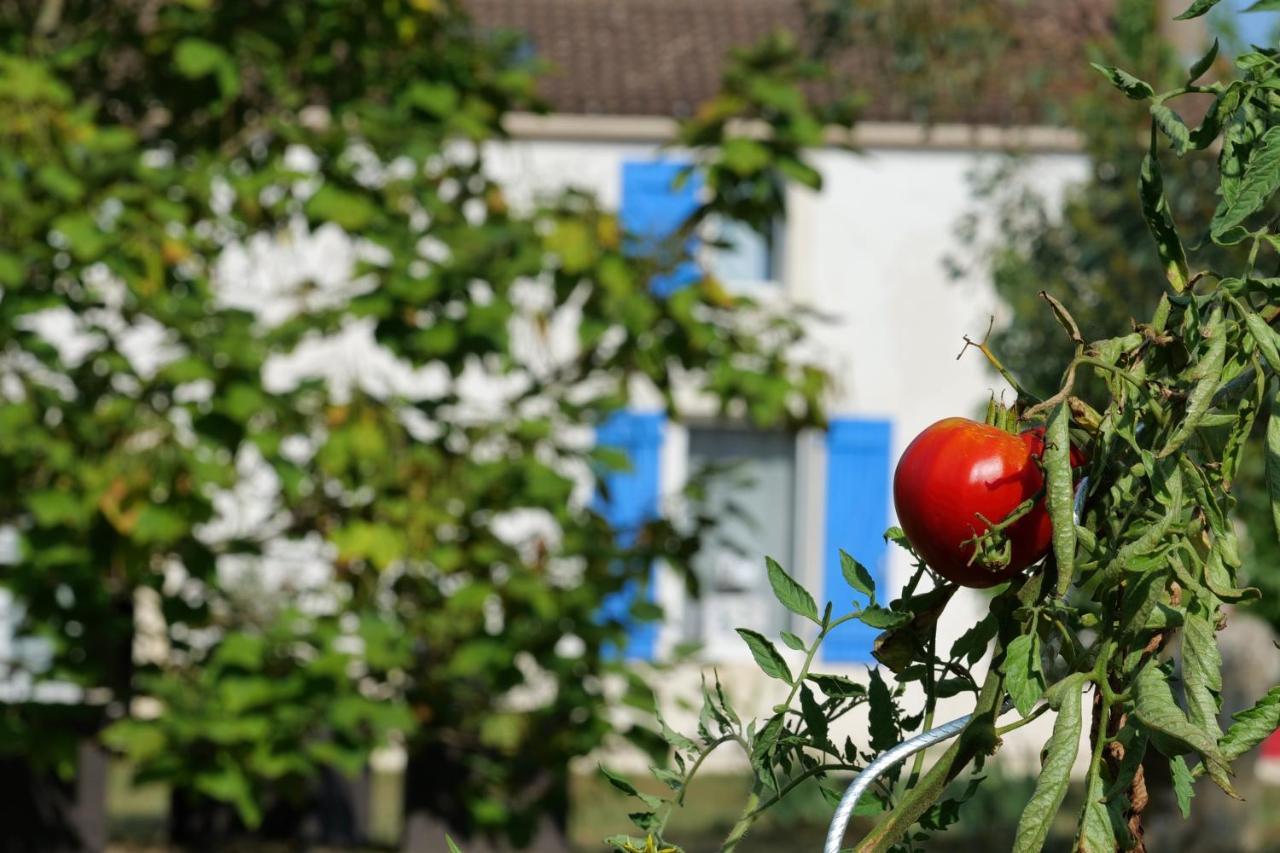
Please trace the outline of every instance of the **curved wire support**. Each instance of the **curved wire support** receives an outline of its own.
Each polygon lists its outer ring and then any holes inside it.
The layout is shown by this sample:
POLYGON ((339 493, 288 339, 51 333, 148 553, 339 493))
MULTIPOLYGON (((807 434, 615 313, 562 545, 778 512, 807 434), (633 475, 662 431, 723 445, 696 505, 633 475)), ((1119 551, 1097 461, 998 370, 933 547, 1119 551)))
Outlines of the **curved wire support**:
POLYGON ((968 714, 902 742, 883 753, 854 778, 837 807, 828 831, 823 853, 839 853, 853 811, 859 799, 878 777, 894 765, 922 750, 956 735, 970 722, 974 714, 968 714))
MULTIPOLYGON (((959 734, 972 719, 974 714, 967 714, 900 743, 881 754, 853 779, 838 805, 829 828, 824 847, 824 853, 839 853, 854 809, 862 795, 879 776, 898 763, 920 751, 959 734)), ((1087 476, 1082 478, 1076 489, 1073 502, 1073 514, 1075 523, 1079 524, 1088 487, 1089 481, 1087 476)), ((1002 708, 1001 713, 1010 709, 1012 703, 1006 702, 1002 708)))
POLYGON ((1075 524, 1079 525, 1080 523, 1089 484, 1089 476, 1082 477, 1076 489, 1073 502, 1073 517, 1075 524))

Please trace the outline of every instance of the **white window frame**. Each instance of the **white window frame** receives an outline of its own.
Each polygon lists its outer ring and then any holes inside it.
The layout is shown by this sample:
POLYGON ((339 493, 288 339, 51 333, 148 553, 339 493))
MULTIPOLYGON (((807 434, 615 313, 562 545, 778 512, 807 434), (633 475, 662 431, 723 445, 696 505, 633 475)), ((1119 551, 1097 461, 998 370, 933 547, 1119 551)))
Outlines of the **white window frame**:
MULTIPOLYGON (((771 269, 771 276, 763 279, 721 279, 721 283, 731 292, 753 296, 779 292, 786 288, 786 253, 788 230, 786 219, 780 216, 771 223, 771 233, 767 241, 768 264, 771 269)), ((719 225, 714 219, 704 225, 705 230, 699 249, 701 265, 710 272, 716 273, 715 262, 718 249, 709 244, 718 237, 719 225)))
MULTIPOLYGON (((793 530, 792 554, 774 555, 788 572, 809 590, 820 605, 824 600, 822 551, 825 526, 825 483, 826 455, 822 431, 807 428, 795 434, 793 530)), ((683 580, 668 566, 659 564, 655 587, 655 600, 664 610, 664 619, 659 628, 655 651, 658 660, 669 659, 674 649, 685 640, 684 627, 700 602, 688 595, 683 580)), ((740 423, 700 418, 687 424, 668 421, 664 428, 664 438, 660 458, 660 478, 664 503, 676 500, 690 477, 690 427, 746 427, 740 423)), ((750 653, 744 643, 739 654, 710 656, 704 651, 700 658, 705 663, 750 661, 750 653)), ((792 616, 786 628, 807 641, 816 636, 816 627, 792 616)))

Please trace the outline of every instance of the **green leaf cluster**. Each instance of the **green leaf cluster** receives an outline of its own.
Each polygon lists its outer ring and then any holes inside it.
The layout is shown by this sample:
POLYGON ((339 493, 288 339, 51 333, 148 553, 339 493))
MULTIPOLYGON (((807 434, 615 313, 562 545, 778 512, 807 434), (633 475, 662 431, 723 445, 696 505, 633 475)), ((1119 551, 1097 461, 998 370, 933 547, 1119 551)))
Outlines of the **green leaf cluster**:
MULTIPOLYGON (((791 358, 802 322, 727 292, 709 277, 671 295, 655 292, 653 279, 692 260, 687 246, 639 256, 615 213, 582 191, 517 202, 484 159, 510 111, 538 111, 537 73, 518 34, 480 31, 457 2, 322 0, 262 7, 246 3, 82 4, 20 4, 0 19, 0 524, 18 540, 18 555, 0 569, 0 584, 22 605, 18 647, 46 646, 34 680, 70 683, 88 697, 78 731, 100 730, 140 773, 233 804, 251 825, 274 797, 306 797, 317 766, 352 766, 395 731, 416 763, 454 762, 446 824, 520 843, 560 800, 571 760, 596 748, 613 728, 608 675, 627 683, 625 702, 651 707, 649 690, 614 654, 635 623, 660 617, 646 590, 659 556, 696 589, 690 562, 715 519, 642 518, 616 529, 606 521, 607 477, 626 468, 625 455, 580 441, 649 385, 680 418, 672 377, 698 377, 721 414, 780 429, 820 424, 826 374, 791 358), (370 332, 391 372, 440 378, 435 391, 334 362, 292 383, 270 380, 279 365, 355 332, 370 332), (248 471, 268 487, 268 519, 234 525, 248 471), (461 388, 479 372, 510 393, 494 410, 475 411, 461 388), (324 240, 350 247, 350 270, 325 268, 306 248, 324 240), (303 581, 281 544, 318 554, 328 577, 303 581), (532 682, 555 685, 523 707, 514 699, 532 682), (512 518, 538 521, 528 537, 507 533, 512 518), (631 604, 602 614, 601 603, 627 591, 631 604), (77 348, 43 329, 74 327, 77 348), (288 255, 278 282, 263 271, 288 255), (142 633, 154 653, 133 655, 142 633)), ((716 171, 723 200, 751 197, 759 169, 805 177, 786 156, 815 133, 788 87, 770 89, 764 66, 734 77, 792 141, 761 159, 714 138, 699 144, 716 171)), ((76 752, 66 718, 32 702, 0 707, 0 752, 65 770, 76 752)), ((651 747, 654 734, 638 726, 624 733, 651 747)), ((721 200, 711 206, 729 217, 746 211, 721 200)), ((781 194, 752 203, 762 217, 781 194)))

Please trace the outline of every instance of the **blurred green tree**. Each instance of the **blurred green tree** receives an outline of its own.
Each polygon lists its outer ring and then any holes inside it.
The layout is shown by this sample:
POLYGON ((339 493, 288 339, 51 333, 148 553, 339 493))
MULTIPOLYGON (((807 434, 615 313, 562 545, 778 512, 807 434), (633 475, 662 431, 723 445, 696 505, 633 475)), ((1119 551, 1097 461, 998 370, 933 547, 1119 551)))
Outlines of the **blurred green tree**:
MULTIPOLYGON (((637 256, 614 215, 580 192, 516 205, 486 171, 485 143, 504 138, 502 118, 511 109, 536 109, 535 75, 514 35, 476 32, 454 0, 115 3, 8 0, 0 5, 0 492, 0 528, 13 544, 0 578, 14 599, 15 639, 0 716, 0 753, 27 768, 15 792, 53 772, 74 773, 76 744, 88 736, 128 755, 141 777, 174 785, 175 804, 230 803, 245 826, 277 825, 312 794, 319 773, 359 767, 375 745, 402 736, 410 754, 408 805, 468 836, 528 841, 546 815, 563 815, 569 760, 602 743, 617 702, 652 703, 647 686, 617 657, 632 622, 659 618, 644 592, 655 558, 685 572, 710 519, 645 518, 632 530, 613 530, 591 499, 600 477, 625 469, 625 458, 583 436, 629 404, 636 384, 652 386, 677 418, 676 382, 702 389, 720 412, 777 428, 818 422, 826 376, 789 358, 801 323, 731 294, 706 275, 671 293, 649 283, 686 260, 682 232, 662 257, 637 256), (374 339, 377 365, 347 364, 343 342, 374 339), (78 718, 74 727, 47 709, 56 690, 78 718), (479 407, 466 389, 475 380, 501 395, 479 407), (534 519, 535 535, 510 535, 515 518, 534 519), (602 612, 602 602, 628 591, 630 606, 602 612)), ((739 72, 770 76, 770 87, 747 87, 689 140, 716 177, 703 210, 763 221, 782 195, 738 189, 734 176, 766 189, 787 178, 818 182, 799 154, 827 116, 802 94, 815 71, 785 37, 739 60, 739 72), (737 118, 764 120, 769 127, 744 167, 737 118)), ((176 834, 209 831, 174 808, 176 834)), ((654 744, 654 733, 630 729, 636 742, 654 744)))

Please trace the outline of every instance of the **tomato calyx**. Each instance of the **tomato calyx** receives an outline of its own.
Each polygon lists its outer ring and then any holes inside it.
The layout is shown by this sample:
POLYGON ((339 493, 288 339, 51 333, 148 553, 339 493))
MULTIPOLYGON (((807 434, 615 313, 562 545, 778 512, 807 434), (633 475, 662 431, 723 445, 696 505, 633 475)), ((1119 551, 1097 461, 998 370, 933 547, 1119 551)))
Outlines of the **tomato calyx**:
POLYGON ((980 512, 975 512, 975 516, 987 527, 984 531, 963 542, 964 546, 973 548, 967 563, 970 567, 975 564, 996 574, 1002 573, 1012 560, 1012 541, 1005 532, 1010 527, 1033 511, 1045 494, 1042 488, 1036 494, 1017 505, 1000 521, 992 521, 980 512))
POLYGON ((1012 406, 1005 406, 993 393, 989 401, 984 422, 1005 432, 1016 435, 1020 432, 1020 413, 1016 403, 1012 406))

